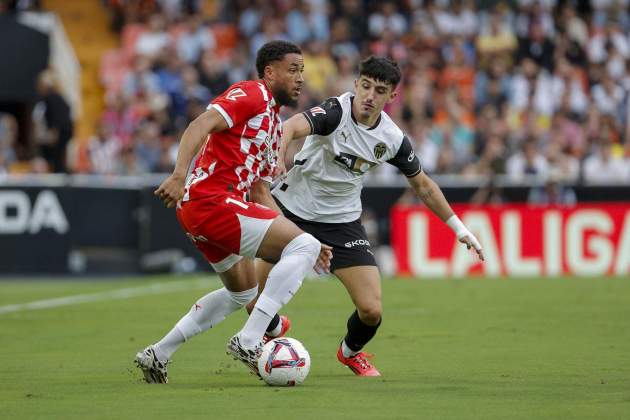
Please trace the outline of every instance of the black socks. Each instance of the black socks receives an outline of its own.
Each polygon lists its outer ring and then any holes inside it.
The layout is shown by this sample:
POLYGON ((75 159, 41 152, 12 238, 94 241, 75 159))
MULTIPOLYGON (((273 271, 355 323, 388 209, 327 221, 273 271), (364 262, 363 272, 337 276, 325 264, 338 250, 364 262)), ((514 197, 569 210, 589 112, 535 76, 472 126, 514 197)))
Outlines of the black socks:
POLYGON ((275 315, 271 321, 270 322, 266 330, 268 332, 270 332, 274 330, 278 325, 280 321, 280 318, 278 314, 275 314, 275 315))
POLYGON ((364 323, 360 319, 357 311, 355 310, 348 320, 347 325, 348 332, 344 339, 347 346, 353 351, 360 351, 374 336, 382 321, 382 318, 377 325, 371 326, 364 323))

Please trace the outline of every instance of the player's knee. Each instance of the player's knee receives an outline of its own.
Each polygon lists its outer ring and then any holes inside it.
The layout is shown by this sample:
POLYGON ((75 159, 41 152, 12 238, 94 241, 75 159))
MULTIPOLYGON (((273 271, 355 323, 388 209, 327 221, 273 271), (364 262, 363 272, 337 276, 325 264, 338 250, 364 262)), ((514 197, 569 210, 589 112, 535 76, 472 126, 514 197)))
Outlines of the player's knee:
POLYGON ((307 252, 312 259, 314 265, 319 255, 321 250, 321 244, 319 240, 318 240, 310 234, 306 233, 299 236, 305 236, 305 241, 307 244, 305 247, 307 252))
POLYGON ((380 301, 375 300, 361 305, 357 308, 359 316, 362 322, 368 325, 376 325, 380 322, 382 315, 382 306, 380 301))
POLYGON ((312 265, 314 265, 319 255, 321 248, 321 243, 311 235, 307 233, 302 233, 296 237, 288 244, 287 244, 282 253, 282 258, 292 254, 302 254, 307 256, 312 261, 312 265))
POLYGON ((257 295, 258 291, 258 286, 253 288, 239 292, 235 292, 229 291, 230 297, 234 303, 240 306, 244 306, 251 302, 257 295))

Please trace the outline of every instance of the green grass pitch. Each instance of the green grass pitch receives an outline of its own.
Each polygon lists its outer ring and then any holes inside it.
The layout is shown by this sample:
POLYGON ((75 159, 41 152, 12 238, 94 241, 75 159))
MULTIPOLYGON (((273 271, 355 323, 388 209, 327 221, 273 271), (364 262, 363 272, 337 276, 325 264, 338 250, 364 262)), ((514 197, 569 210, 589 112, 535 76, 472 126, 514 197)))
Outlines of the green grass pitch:
POLYGON ((311 373, 301 388, 272 388, 257 380, 224 353, 226 341, 245 321, 245 311, 233 315, 223 323, 182 346, 169 370, 169 385, 146 385, 131 362, 137 350, 161 337, 204 291, 220 287, 217 279, 199 282, 198 278, 150 277, 123 280, 30 280, 0 281, 0 308, 15 304, 79 294, 91 294, 152 284, 182 285, 169 293, 140 294, 123 299, 113 293, 107 299, 37 310, 27 309, 0 313, 0 417, 8 419, 54 418, 67 419, 215 418, 220 419, 268 418, 307 419, 630 419, 630 278, 597 279, 481 279, 424 281, 390 280, 383 281, 384 320, 378 335, 366 350, 375 354, 374 364, 383 372, 383 378, 358 378, 336 361, 335 354, 353 306, 337 280, 308 281, 284 311, 294 321, 290 335, 304 342, 312 357, 311 373))

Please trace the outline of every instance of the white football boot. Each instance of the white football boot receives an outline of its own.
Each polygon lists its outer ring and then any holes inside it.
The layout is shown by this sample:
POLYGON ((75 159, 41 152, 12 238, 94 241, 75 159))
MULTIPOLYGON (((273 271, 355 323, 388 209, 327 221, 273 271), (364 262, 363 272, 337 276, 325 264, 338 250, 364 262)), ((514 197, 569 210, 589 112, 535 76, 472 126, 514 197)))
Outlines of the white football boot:
POLYGON ((153 345, 151 345, 136 354, 135 361, 136 365, 142 370, 146 383, 168 383, 167 368, 168 360, 163 362, 158 359, 154 350, 153 345))
POLYGON ((251 372, 259 378, 261 378, 258 368, 258 360, 262 353, 263 344, 260 342, 253 348, 245 348, 241 343, 240 338, 237 334, 230 339, 227 345, 227 354, 232 356, 236 360, 238 360, 245 364, 251 372))

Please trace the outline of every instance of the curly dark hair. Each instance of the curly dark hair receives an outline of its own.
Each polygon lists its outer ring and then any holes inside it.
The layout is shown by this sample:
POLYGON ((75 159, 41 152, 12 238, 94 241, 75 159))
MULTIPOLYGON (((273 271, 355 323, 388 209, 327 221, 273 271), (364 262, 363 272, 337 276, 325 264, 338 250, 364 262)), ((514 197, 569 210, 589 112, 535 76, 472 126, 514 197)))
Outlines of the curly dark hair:
POLYGON ((402 78, 401 73, 398 63, 385 57, 375 56, 371 56, 361 62, 360 67, 360 76, 366 76, 391 85, 394 90, 402 78))
POLYGON ((275 61, 280 61, 284 59, 285 55, 293 53, 302 55, 301 49, 296 45, 292 43, 284 41, 276 40, 277 41, 272 41, 265 44, 258 50, 256 60, 256 69, 260 78, 264 77, 264 70, 266 66, 275 61))

